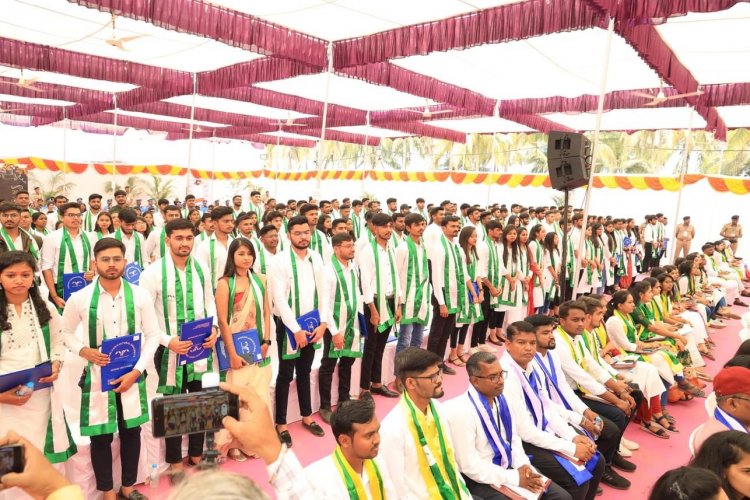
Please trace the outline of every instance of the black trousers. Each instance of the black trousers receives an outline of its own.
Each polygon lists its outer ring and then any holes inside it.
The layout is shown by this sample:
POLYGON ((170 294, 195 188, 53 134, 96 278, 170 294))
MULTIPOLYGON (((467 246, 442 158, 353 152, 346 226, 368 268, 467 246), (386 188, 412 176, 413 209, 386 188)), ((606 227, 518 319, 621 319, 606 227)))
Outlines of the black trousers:
POLYGON ((277 342, 279 357, 279 370, 277 376, 275 388, 275 423, 279 425, 286 425, 288 398, 290 385, 296 374, 296 386, 301 416, 306 417, 312 414, 310 379, 310 373, 315 354, 315 349, 311 343, 299 350, 300 355, 296 359, 284 360, 282 354, 284 349, 283 340, 286 333, 285 327, 280 318, 276 318, 277 342))
MULTIPOLYGON (((371 316, 369 307, 365 305, 364 310, 365 319, 367 326, 367 339, 365 340, 361 366, 360 381, 360 388, 363 390, 370 390, 371 384, 380 384, 382 373, 382 359, 384 351, 391 329, 382 332, 378 332, 376 327, 371 324, 370 320, 371 316)), ((386 300, 387 304, 391 311, 394 311, 395 302, 393 298, 386 300)), ((374 304, 378 303, 377 297, 374 297, 374 304)))
MULTIPOLYGON (((166 452, 166 462, 171 465, 182 462, 182 436, 171 437, 165 438, 166 452)), ((193 457, 200 457, 203 453, 205 433, 197 433, 188 435, 188 456, 193 457)), ((188 383, 187 365, 175 368, 178 370, 182 369, 183 383, 181 393, 202 391, 202 384, 199 379, 188 383)), ((158 347, 154 356, 155 367, 161 366, 162 356, 169 356, 169 350, 163 346, 158 347)))
MULTIPOLYGON (((494 489, 489 485, 478 483, 463 474, 461 474, 469 491, 475 499, 490 500, 510 500, 510 498, 494 489)), ((571 495, 558 485, 552 481, 545 492, 540 498, 543 500, 572 500, 571 495)))
POLYGON ((490 309, 491 293, 487 287, 483 287, 484 299, 481 306, 484 320, 475 324, 472 330, 471 341, 470 347, 476 347, 477 345, 486 343, 486 336, 489 325, 491 307, 490 309))
POLYGON ((331 407, 331 388, 334 371, 338 363, 338 402, 340 403, 350 399, 351 373, 351 368, 356 358, 347 357, 335 358, 329 357, 329 353, 332 342, 332 334, 327 330, 324 336, 324 352, 319 371, 319 379, 318 383, 321 409, 331 407))
POLYGON ((440 317, 440 308, 433 297, 433 316, 429 331, 427 347, 427 350, 436 354, 442 359, 444 358, 447 345, 451 335, 455 327, 456 319, 456 314, 448 314, 447 318, 440 317))
POLYGON ((652 259, 653 244, 648 242, 643 244, 644 250, 644 257, 641 263, 641 271, 645 272, 649 270, 653 267, 653 257, 652 259))
MULTIPOLYGON (((604 456, 607 465, 611 464, 613 458, 619 446, 619 443, 632 416, 632 413, 626 413, 613 405, 589 399, 581 396, 581 400, 593 411, 601 416, 604 422, 604 429, 597 442, 598 447, 604 456), (609 437, 613 432, 616 432, 615 436, 609 437)), ((634 391, 630 394, 636 402, 636 410, 643 398, 642 391, 634 391)))
POLYGON ((604 461, 600 459, 592 475, 592 479, 579 486, 568 473, 559 463, 553 454, 549 450, 538 447, 529 443, 523 442, 525 453, 530 456, 530 461, 533 466, 552 481, 568 492, 573 500, 593 500, 604 470, 604 461))
MULTIPOLYGON (((117 422, 120 445, 120 454, 122 477, 122 486, 127 487, 133 486, 137 480, 138 467, 140 455, 141 443, 140 434, 141 430, 140 426, 127 429, 123 419, 123 411, 120 394, 115 394, 116 404, 117 422)), ((111 491, 114 487, 112 473, 112 457, 111 446, 113 439, 113 434, 103 434, 90 437, 90 453, 92 466, 95 474, 97 490, 102 491, 111 491)))

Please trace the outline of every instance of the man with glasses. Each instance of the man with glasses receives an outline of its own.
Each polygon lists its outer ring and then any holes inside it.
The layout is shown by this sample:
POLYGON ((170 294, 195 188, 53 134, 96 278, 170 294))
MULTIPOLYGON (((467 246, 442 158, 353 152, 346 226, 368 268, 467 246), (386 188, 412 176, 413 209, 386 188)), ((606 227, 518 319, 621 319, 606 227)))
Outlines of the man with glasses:
POLYGON ((382 421, 380 450, 397 494, 397 498, 448 498, 466 500, 473 498, 464 482, 455 459, 450 430, 442 408, 432 400, 443 397, 441 364, 443 359, 436 354, 417 347, 409 347, 395 355, 396 375, 404 391, 399 403, 382 421))
POLYGON ((65 274, 83 272, 85 280, 90 282, 94 276, 92 268, 93 256, 91 250, 91 244, 87 236, 81 230, 81 210, 77 202, 63 204, 59 209, 59 214, 63 222, 63 227, 51 233, 45 237, 41 253, 41 268, 44 281, 50 292, 50 299, 61 311, 65 304, 63 293, 63 278, 65 274))
POLYGON ((141 445, 140 426, 149 420, 145 377, 141 377, 159 344, 159 327, 153 300, 147 291, 122 279, 126 263, 124 243, 112 238, 103 238, 94 247, 94 263, 99 278, 70 298, 64 309, 62 331, 67 347, 86 361, 82 389, 80 433, 91 438, 91 462, 96 480, 97 490, 103 492, 103 500, 119 499, 142 500, 147 498, 134 489, 137 479, 141 445), (140 356, 132 369, 110 382, 102 380, 102 367, 107 366, 112 360, 100 350, 103 340, 127 336, 136 345, 141 345, 140 356), (119 492, 115 492, 112 474, 112 443, 115 430, 119 436, 119 451, 122 470, 122 485, 119 492), (108 383, 113 386, 112 390, 102 390, 108 383), (79 327, 84 337, 78 335, 79 327))
POLYGON ((542 494, 541 498, 545 500, 559 500, 572 498, 558 484, 550 483, 532 467, 523 447, 521 439, 517 432, 517 417, 523 414, 523 410, 516 407, 520 402, 505 399, 503 391, 508 372, 503 369, 494 353, 479 351, 470 357, 466 365, 470 385, 466 393, 449 402, 446 406, 451 433, 455 447, 456 460, 469 490, 475 497, 496 500, 505 499, 515 494, 542 494))
POLYGON ((722 369, 714 378, 713 385, 717 403, 711 418, 697 429, 691 439, 691 449, 695 455, 706 439, 717 433, 729 430, 736 430, 748 433, 750 426, 750 369, 739 366, 732 366, 722 369))

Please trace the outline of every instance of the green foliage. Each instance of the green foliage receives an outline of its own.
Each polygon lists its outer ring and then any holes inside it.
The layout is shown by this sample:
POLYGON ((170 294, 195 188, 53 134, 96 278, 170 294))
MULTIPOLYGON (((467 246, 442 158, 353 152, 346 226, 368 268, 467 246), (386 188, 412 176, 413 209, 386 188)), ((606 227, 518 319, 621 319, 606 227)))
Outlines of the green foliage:
POLYGON ((58 195, 67 195, 75 186, 75 182, 67 182, 67 178, 65 172, 57 172, 51 175, 47 172, 41 176, 35 171, 29 175, 33 184, 40 186, 41 194, 44 200, 46 200, 58 195))

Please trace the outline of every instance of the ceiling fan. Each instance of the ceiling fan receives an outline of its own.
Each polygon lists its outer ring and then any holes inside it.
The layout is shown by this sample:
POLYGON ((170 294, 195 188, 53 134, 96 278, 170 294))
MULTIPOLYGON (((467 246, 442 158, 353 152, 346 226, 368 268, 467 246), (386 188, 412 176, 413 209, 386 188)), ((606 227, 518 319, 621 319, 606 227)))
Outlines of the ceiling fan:
POLYGON ((287 119, 285 120, 278 119, 274 121, 269 122, 278 126, 280 130, 284 127, 303 127, 307 125, 300 123, 295 123, 295 119, 291 117, 291 114, 289 114, 287 119))
POLYGON ((116 15, 112 13, 111 27, 112 25, 112 37, 105 40, 105 42, 109 45, 124 51, 127 51, 125 44, 132 41, 143 37, 148 35, 141 34, 123 37, 118 37, 116 31, 116 15))
POLYGON ((8 108, 4 108, 0 107, 0 114, 9 113, 15 113, 13 112, 21 111, 21 108, 16 108, 12 109, 8 108))
POLYGON ((425 106, 422 111, 411 109, 405 109, 405 111, 415 113, 420 113, 423 119, 430 119, 434 115, 449 113, 455 112, 451 109, 432 111, 429 106, 429 102, 427 100, 425 106))
POLYGON ((652 100, 643 106, 655 106, 667 101, 689 97, 702 95, 703 91, 699 87, 695 92, 691 92, 666 96, 664 92, 664 81, 660 80, 659 92, 655 95, 649 93, 636 91, 630 93, 633 95, 650 99, 652 100))
MULTIPOLYGON (((193 127, 192 128, 193 133, 200 133, 208 131, 199 125, 197 125, 193 127)), ((189 127, 184 127, 181 129, 189 132, 191 129, 191 127, 187 126, 189 127)))
POLYGON ((21 69, 19 79, 15 82, 0 82, 7 85, 14 85, 24 89, 30 90, 36 92, 45 92, 42 88, 35 86, 35 83, 40 79, 36 77, 26 78, 25 79, 23 69, 21 69))

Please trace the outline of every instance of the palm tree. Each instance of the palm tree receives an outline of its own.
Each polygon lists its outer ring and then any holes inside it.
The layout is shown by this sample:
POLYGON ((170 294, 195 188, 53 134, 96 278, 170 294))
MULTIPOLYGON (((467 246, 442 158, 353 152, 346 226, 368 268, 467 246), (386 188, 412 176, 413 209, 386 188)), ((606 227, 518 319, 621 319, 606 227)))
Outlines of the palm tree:
POLYGON ((112 194, 118 190, 123 190, 127 187, 131 196, 136 197, 140 192, 140 185, 142 184, 142 180, 139 180, 137 176, 130 175, 126 180, 125 184, 121 184, 116 181, 106 181, 104 186, 105 194, 112 194))
POLYGON ((165 199, 170 199, 174 191, 173 180, 165 176, 158 176, 152 174, 149 180, 140 179, 140 184, 145 194, 150 198, 157 200, 164 198, 165 199))
POLYGON ((75 186, 75 182, 66 182, 66 174, 63 172, 56 172, 50 177, 45 176, 47 180, 43 180, 38 176, 36 172, 32 172, 30 176, 35 184, 40 186, 43 199, 46 200, 58 195, 67 195, 75 186))

